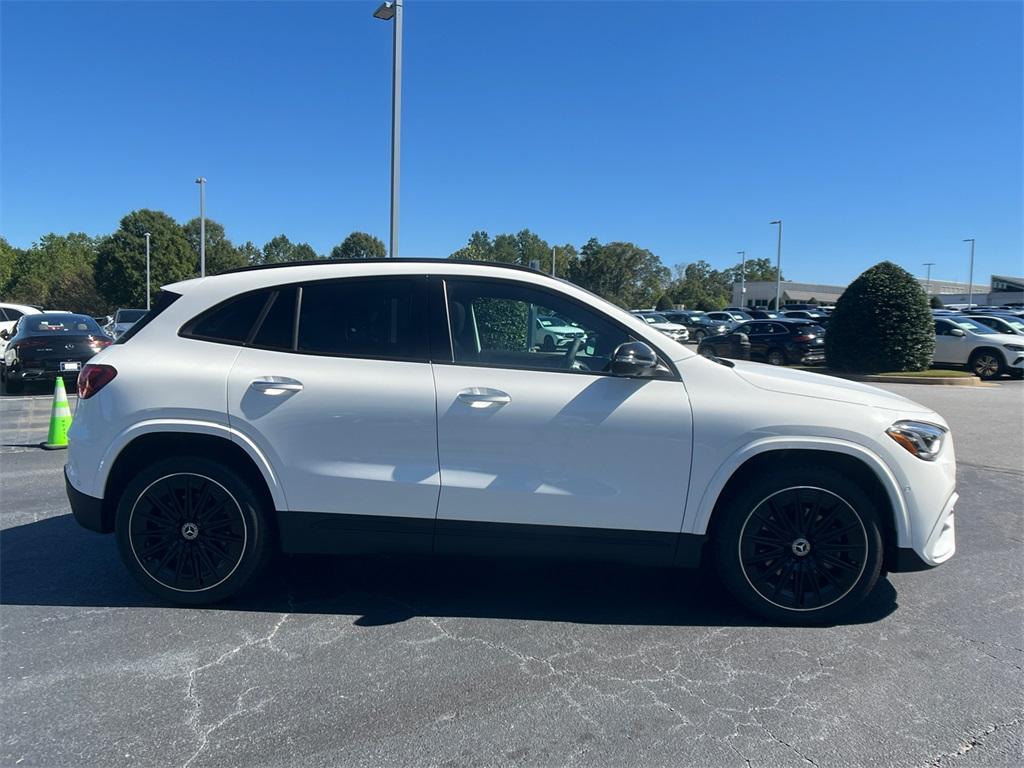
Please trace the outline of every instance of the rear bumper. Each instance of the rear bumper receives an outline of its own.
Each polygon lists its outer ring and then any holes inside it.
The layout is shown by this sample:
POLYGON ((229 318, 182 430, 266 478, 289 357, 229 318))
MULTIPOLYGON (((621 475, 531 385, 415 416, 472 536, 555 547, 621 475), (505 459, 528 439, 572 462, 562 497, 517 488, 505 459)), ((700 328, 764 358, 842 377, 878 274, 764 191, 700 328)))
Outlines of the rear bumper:
POLYGON ((103 500, 88 495, 76 489, 69 480, 65 466, 65 481, 66 491, 73 515, 77 523, 86 529, 101 533, 111 533, 113 529, 113 521, 110 515, 105 515, 103 500))

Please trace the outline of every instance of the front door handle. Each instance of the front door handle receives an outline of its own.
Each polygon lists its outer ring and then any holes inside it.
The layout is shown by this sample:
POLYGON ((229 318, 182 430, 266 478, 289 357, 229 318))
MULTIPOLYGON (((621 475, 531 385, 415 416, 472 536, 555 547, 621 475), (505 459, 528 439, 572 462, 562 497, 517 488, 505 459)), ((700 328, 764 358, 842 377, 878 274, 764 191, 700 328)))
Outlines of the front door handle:
POLYGON ((473 387, 460 391, 457 396, 458 400, 469 405, 473 408, 485 408, 493 406, 499 406, 511 402, 511 396, 500 390, 488 388, 473 387))
POLYGON ((291 392, 298 392, 303 390, 303 383, 291 378, 275 376, 268 376, 263 378, 251 381, 250 387, 255 390, 271 396, 276 396, 291 392))

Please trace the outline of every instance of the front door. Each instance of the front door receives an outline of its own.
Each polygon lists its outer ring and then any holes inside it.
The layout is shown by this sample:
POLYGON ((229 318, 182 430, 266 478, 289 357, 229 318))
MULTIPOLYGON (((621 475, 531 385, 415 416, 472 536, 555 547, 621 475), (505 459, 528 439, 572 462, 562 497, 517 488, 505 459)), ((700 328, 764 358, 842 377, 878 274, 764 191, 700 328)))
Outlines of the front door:
POLYGON ((963 331, 958 335, 954 335, 952 331, 959 328, 953 322, 943 319, 936 319, 935 324, 936 339, 935 344, 934 361, 949 364, 966 364, 970 351, 971 345, 963 331))
POLYGON ((229 422, 271 460, 288 506, 277 516, 286 551, 430 550, 439 489, 434 382, 427 352, 425 325, 425 278, 396 278, 352 278, 308 283, 281 289, 248 346, 241 349, 228 378, 229 422))
POLYGON ((439 551, 499 551, 509 553, 591 554, 660 563, 672 559, 681 525, 690 468, 692 432, 690 405, 684 385, 666 365, 663 378, 624 378, 606 373, 614 348, 631 338, 619 323, 563 294, 512 280, 460 278, 446 281, 453 354, 452 364, 435 363, 441 488, 435 549, 439 551), (558 318, 563 327, 583 331, 570 344, 550 350, 531 331, 536 315, 558 318))

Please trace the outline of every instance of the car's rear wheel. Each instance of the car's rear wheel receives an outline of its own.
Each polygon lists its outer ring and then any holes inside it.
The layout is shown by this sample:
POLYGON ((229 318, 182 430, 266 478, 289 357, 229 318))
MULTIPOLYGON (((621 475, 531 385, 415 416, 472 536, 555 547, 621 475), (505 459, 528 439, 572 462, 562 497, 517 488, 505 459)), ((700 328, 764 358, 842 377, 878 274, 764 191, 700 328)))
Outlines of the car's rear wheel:
POLYGON ((990 380, 999 378, 1003 375, 1005 364, 1001 354, 994 350, 982 349, 973 353, 969 362, 969 370, 983 380, 990 380))
POLYGON ((772 349, 767 352, 767 362, 772 365, 781 366, 786 364, 786 357, 784 351, 777 349, 772 349))
POLYGON ((268 511, 260 496, 231 468, 201 457, 180 457, 157 462, 143 469, 125 488, 117 508, 116 533, 121 556, 132 575, 149 591, 168 601, 192 605, 213 603, 233 595, 248 583, 265 564, 271 551, 271 528, 268 511))
POLYGON ((706 335, 704 331, 697 330, 694 334, 694 339, 698 344, 703 341, 706 335))
POLYGON ((15 395, 20 394, 24 391, 25 384, 23 379, 17 375, 7 374, 5 377, 4 384, 7 394, 15 395))
POLYGON ((771 620, 789 623, 827 623, 841 618, 871 592, 881 572, 883 547, 877 512, 870 498, 853 482, 829 468, 810 467, 776 472, 762 478, 746 481, 719 512, 713 532, 713 548, 717 570, 728 589, 748 609, 771 620))

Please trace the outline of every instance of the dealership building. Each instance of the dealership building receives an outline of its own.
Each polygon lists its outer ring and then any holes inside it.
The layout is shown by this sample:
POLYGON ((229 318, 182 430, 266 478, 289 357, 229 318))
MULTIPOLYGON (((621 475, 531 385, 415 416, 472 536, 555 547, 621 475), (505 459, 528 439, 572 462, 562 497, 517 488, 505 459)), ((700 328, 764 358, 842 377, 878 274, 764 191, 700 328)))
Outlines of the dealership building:
MULTIPOLYGON (((989 305, 1024 302, 1024 277, 1013 277, 992 275, 989 284, 974 284, 972 300, 974 304, 989 305)), ((845 290, 847 286, 805 283, 782 280, 781 285, 782 304, 800 303, 834 304, 845 290)), ((776 281, 747 281, 745 296, 739 282, 732 285, 732 306, 765 307, 774 301, 776 294, 776 281)), ((916 278, 930 296, 937 296, 946 304, 967 303, 970 295, 967 283, 921 278, 916 278)))

